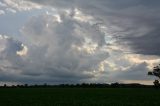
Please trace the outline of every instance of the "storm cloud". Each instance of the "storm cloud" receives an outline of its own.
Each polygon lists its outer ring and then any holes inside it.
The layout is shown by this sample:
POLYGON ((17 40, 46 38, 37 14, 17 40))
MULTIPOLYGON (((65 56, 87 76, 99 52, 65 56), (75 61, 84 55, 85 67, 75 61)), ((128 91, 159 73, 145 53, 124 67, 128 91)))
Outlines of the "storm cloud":
POLYGON ((0 36, 0 60, 1 58, 0 67, 0 80, 8 82, 13 81, 23 83, 25 82, 30 83, 38 83, 42 82, 55 83, 68 83, 91 82, 98 82, 102 83, 105 82, 134 80, 141 81, 149 80, 145 73, 153 68, 152 67, 160 62, 159 55, 160 57, 160 50, 158 49, 160 38, 159 36, 160 32, 159 28, 160 24, 160 15, 158 14, 160 11, 160 2, 157 0, 153 1, 149 0, 121 0, 117 1, 109 0, 2 0, 0 3, 0 19, 5 22, 5 26, 0 26, 4 30, 0 30, 0 34, 6 34, 0 36), (10 24, 5 17, 9 17, 11 16, 15 17, 14 22, 10 21, 13 25, 8 25, 10 24), (17 27, 13 27, 17 25, 17 27))

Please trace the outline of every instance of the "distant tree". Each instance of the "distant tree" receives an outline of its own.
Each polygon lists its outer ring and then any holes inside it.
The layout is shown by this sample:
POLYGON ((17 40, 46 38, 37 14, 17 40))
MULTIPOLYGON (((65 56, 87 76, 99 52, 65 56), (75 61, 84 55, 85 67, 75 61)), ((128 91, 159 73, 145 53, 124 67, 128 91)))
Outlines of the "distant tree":
POLYGON ((43 87, 47 87, 48 86, 46 82, 45 84, 44 82, 43 87))
POLYGON ((6 88, 7 86, 7 84, 4 84, 3 87, 6 88))
POLYGON ((160 87, 159 86, 159 82, 160 81, 156 80, 153 82, 156 88, 160 87))
POLYGON ((24 84, 24 87, 28 87, 28 84, 24 84))
POLYGON ((120 87, 120 84, 117 82, 113 83, 111 83, 111 87, 116 87, 114 88, 120 87))
MULTIPOLYGON (((160 79, 160 64, 152 69, 154 70, 149 72, 148 71, 148 75, 152 75, 158 77, 158 79, 160 79)), ((159 80, 155 80, 153 83, 154 83, 155 87, 158 87, 160 84, 159 85, 159 80)))

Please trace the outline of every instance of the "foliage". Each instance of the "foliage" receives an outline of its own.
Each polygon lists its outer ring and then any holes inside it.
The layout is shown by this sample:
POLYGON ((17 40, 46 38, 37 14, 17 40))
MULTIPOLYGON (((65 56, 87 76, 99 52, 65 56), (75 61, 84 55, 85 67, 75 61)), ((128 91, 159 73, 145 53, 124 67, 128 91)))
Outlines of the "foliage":
MULTIPOLYGON (((152 75, 158 77, 160 80, 160 65, 155 67, 154 67, 152 72, 148 72, 148 75, 152 75)), ((152 83, 154 83, 155 87, 159 87, 159 85, 160 85, 158 80, 156 80, 152 83)))
POLYGON ((153 75, 159 78, 160 78, 160 65, 155 67, 154 67, 152 72, 148 72, 148 75, 153 75))

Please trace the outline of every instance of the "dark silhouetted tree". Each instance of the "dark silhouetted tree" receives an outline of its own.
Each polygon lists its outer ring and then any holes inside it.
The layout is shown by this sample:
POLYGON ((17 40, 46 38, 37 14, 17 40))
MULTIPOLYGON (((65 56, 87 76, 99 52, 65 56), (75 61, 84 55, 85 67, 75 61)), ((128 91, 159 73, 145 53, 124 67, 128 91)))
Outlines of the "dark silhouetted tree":
MULTIPOLYGON (((159 80, 160 78, 160 64, 152 69, 154 70, 149 72, 148 71, 148 75, 152 75, 158 77, 159 80)), ((159 87, 159 85, 160 85, 158 80, 156 80, 152 83, 154 83, 155 87, 159 87)))
POLYGON ((7 86, 7 84, 4 84, 3 87, 6 88, 7 86))
POLYGON ((160 81, 156 80, 153 82, 156 88, 160 87, 159 86, 159 82, 160 81))
POLYGON ((24 87, 28 87, 28 84, 25 84, 24 87))

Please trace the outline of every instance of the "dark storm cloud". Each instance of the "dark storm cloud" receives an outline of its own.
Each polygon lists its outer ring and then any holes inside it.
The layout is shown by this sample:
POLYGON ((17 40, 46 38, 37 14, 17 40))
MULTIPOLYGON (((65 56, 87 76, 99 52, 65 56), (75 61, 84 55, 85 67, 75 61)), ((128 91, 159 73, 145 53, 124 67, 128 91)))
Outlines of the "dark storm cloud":
MULTIPOLYGON (((160 55, 160 51, 159 49, 160 41, 159 43, 160 39, 160 35, 159 37, 160 33, 160 29, 158 28, 152 31, 147 34, 143 35, 145 36, 135 37, 126 37, 122 40, 128 41, 127 44, 131 46, 135 53, 147 55, 158 55, 158 56, 160 55)), ((156 26, 159 27, 160 27, 160 26, 156 26)))
POLYGON ((160 8, 160 1, 158 0, 150 1, 152 0, 121 0, 117 1, 109 0, 69 0, 65 1, 53 0, 42 1, 30 0, 31 1, 37 2, 41 4, 49 5, 55 7, 60 7, 67 8, 72 7, 81 9, 82 11, 92 15, 100 19, 105 23, 110 23, 108 24, 109 26, 107 27, 118 27, 115 29, 116 28, 111 28, 112 31, 111 34, 115 33, 114 37, 121 37, 117 39, 118 43, 120 43, 124 45, 124 46, 130 46, 133 51, 134 52, 139 54, 150 55, 160 55, 160 50, 155 48, 158 48, 160 43, 160 36, 159 38, 160 30, 159 31, 160 23, 160 14, 159 16, 160 8), (127 41, 127 45, 126 44, 127 41))
MULTIPOLYGON (((23 51, 25 46, 22 46, 22 42, 9 38, 0 37, 0 59, 2 60, 0 63, 0 80, 10 82, 42 83, 46 82, 53 83, 71 83, 93 81, 102 81, 103 79, 100 74, 103 74, 105 81, 112 77, 113 80, 145 80, 148 69, 148 63, 137 63, 126 58, 124 52, 127 51, 129 46, 131 53, 146 55, 160 55, 160 50, 158 48, 160 44, 159 30, 160 24, 160 15, 158 14, 160 11, 160 0, 120 0, 116 1, 112 0, 25 0, 26 2, 19 0, 3 0, 7 5, 7 6, 16 10, 16 12, 21 11, 22 13, 27 10, 27 12, 37 8, 42 8, 41 12, 36 14, 28 15, 20 15, 19 17, 22 24, 14 29, 18 29, 23 24, 24 26, 18 31, 24 40, 28 51, 23 55, 18 55, 16 51, 23 51), (106 45, 106 41, 110 42, 114 39, 117 51, 113 51, 109 49, 110 44, 106 45), (123 46, 123 50, 119 47, 119 46, 123 46), (108 64, 104 62, 108 60, 108 64), (42 10, 47 12, 45 14, 42 10), (93 79, 99 79, 97 80, 91 80, 93 79), (25 20, 21 20, 25 18, 25 20)), ((10 32, 11 34, 11 30, 7 29, 7 25, 2 27, 10 32)), ((14 15, 18 16, 18 12, 14 15)), ((4 16, 2 21, 6 19, 4 16)), ((12 15, 8 15, 9 18, 12 15)), ((13 23, 16 25, 16 22, 13 23)))

